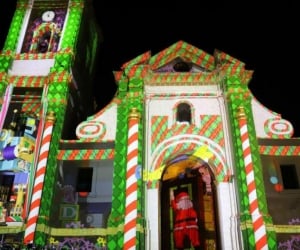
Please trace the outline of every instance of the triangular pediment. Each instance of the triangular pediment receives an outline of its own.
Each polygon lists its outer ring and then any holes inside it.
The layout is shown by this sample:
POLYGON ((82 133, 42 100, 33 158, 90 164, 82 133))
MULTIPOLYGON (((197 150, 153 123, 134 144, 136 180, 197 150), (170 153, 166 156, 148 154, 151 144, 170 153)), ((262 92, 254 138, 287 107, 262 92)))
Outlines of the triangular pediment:
MULTIPOLYGON (((215 66, 215 61, 214 57, 200 49, 194 46, 183 41, 179 41, 167 48, 157 54, 150 59, 149 63, 153 71, 163 71, 172 67, 178 64, 178 62, 184 63, 189 66, 191 71, 208 71, 208 72, 213 70, 215 66)), ((174 67, 172 70, 177 71, 174 67)))
MULTIPOLYGON (((253 72, 245 69, 245 64, 237 59, 223 52, 216 49, 212 55, 184 41, 180 40, 172 45, 151 57, 151 50, 123 64, 120 71, 114 72, 115 80, 119 81, 124 74, 128 77, 144 77, 150 72, 159 74, 164 73, 174 75, 173 73, 178 73, 175 75, 183 75, 180 73, 191 73, 190 81, 194 81, 193 78, 202 79, 201 81, 210 81, 218 74, 215 72, 222 72, 228 75, 239 74, 243 83, 248 83, 251 78, 253 72)), ((161 82, 163 80, 159 78, 161 82)))
POLYGON ((155 55, 151 57, 151 52, 149 51, 127 62, 122 65, 122 69, 129 68, 139 65, 145 64, 149 65, 152 71, 162 72, 167 71, 171 67, 180 62, 186 63, 189 67, 195 71, 211 71, 214 69, 215 61, 214 57, 200 49, 183 41, 178 41, 169 47, 163 50, 155 55))
POLYGON ((156 73, 176 72, 182 73, 185 72, 211 72, 211 71, 190 61, 188 60, 184 57, 178 57, 172 60, 168 63, 155 70, 152 70, 156 73))

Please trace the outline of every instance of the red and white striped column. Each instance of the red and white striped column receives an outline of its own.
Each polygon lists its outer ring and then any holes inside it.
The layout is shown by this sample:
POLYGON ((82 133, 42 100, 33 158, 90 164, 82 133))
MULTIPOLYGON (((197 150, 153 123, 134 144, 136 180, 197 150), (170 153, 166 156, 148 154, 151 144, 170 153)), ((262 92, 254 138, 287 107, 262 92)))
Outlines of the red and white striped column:
POLYGON ((252 220, 254 233, 255 242, 255 246, 257 250, 266 250, 268 249, 266 228, 264 223, 263 218, 259 210, 255 179, 253 164, 250 145, 248 130, 247 126, 247 122, 245 114, 243 107, 239 107, 239 112, 238 116, 239 126, 241 137, 244 160, 246 175, 247 186, 249 202, 250 208, 249 209, 252 220))
POLYGON ((36 170, 35 174, 35 178, 32 195, 27 222, 25 230, 24 239, 24 243, 27 244, 33 243, 39 212, 45 175, 50 145, 55 118, 53 112, 51 112, 46 116, 46 120, 44 130, 42 137, 41 146, 39 154, 38 164, 36 170))
POLYGON ((128 142, 127 158, 126 181, 126 192, 125 211, 124 234, 124 250, 132 250, 136 249, 136 236, 137 232, 136 228, 137 224, 137 198, 138 186, 136 174, 136 169, 138 165, 138 132, 139 114, 134 107, 129 115, 128 142))
POLYGON ((13 84, 9 84, 6 89, 2 104, 2 106, 0 110, 0 130, 2 129, 7 113, 8 109, 12 94, 13 88, 13 84))

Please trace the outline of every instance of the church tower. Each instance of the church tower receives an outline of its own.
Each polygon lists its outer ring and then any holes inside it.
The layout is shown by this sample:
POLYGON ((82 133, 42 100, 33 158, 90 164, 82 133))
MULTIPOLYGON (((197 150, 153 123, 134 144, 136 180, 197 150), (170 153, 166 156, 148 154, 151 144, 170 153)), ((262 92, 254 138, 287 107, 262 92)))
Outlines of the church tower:
POLYGON ((98 51, 102 38, 94 18, 91 1, 79 0, 51 0, 47 1, 33 0, 18 0, 13 18, 3 47, 0 56, 0 91, 1 101, 0 124, 1 133, 0 142, 0 184, 2 208, 5 212, 2 222, 6 227, 0 227, 0 234, 24 232, 24 243, 45 245, 46 240, 44 231, 37 229, 41 227, 48 228, 50 212, 54 206, 56 179, 58 172, 56 157, 61 139, 70 139, 75 137, 75 130, 78 123, 93 113, 94 102, 92 96, 92 87, 98 51), (10 230, 11 226, 15 229, 10 230))

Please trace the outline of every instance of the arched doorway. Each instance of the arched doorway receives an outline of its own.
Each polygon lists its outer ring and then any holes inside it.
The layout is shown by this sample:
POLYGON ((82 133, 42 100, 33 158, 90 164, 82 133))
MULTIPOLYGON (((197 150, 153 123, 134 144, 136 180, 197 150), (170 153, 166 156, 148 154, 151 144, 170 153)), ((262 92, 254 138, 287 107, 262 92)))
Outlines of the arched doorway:
POLYGON ((167 250, 168 249, 220 249, 218 237, 218 229, 216 196, 214 184, 214 176, 208 164, 204 161, 192 155, 184 154, 178 156, 167 163, 161 178, 161 240, 161 249, 167 250), (180 215, 177 214, 178 210, 174 210, 174 204, 181 209, 187 209, 185 213, 179 210, 180 215), (175 247, 181 243, 183 244, 183 248, 175 247), (184 226, 192 230, 183 231, 184 226), (197 244, 197 238, 199 239, 200 245, 197 244), (184 219, 185 214, 189 214, 184 219), (182 199, 183 195, 186 198, 182 199), (188 201, 189 198, 192 202, 188 201))

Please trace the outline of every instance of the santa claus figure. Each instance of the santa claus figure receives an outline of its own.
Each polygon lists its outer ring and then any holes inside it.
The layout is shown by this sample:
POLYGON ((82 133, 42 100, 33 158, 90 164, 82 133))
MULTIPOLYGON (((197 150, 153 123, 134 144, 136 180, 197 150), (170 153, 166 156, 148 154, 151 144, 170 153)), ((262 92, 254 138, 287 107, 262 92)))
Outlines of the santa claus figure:
POLYGON ((173 233, 174 231, 174 241, 176 249, 184 249, 185 238, 188 238, 192 244, 193 247, 196 248, 200 246, 199 233, 198 225, 197 220, 197 214, 194 208, 193 209, 193 204, 187 192, 179 192, 174 199, 174 193, 172 189, 170 192, 170 197, 171 205, 173 209, 175 215, 173 233))

